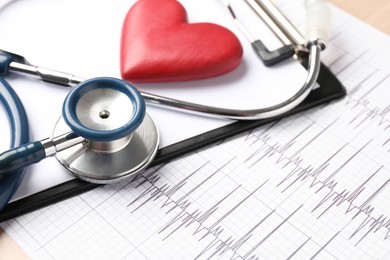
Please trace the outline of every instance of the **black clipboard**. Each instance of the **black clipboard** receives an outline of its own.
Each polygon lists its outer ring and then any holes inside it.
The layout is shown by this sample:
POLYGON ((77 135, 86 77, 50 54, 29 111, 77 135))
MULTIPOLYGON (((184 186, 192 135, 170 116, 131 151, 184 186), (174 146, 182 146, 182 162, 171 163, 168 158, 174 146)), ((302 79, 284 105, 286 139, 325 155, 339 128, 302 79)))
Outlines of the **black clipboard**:
MULTIPOLYGON (((309 95, 300 105, 284 114, 276 117, 266 119, 251 121, 238 121, 233 123, 202 134, 163 148, 159 150, 155 158, 150 167, 163 163, 193 151, 235 135, 252 129, 293 114, 301 112, 319 105, 325 104, 333 100, 341 98, 346 95, 346 90, 340 82, 326 66, 321 64, 320 74, 317 81, 320 87, 312 91, 309 95)), ((16 201, 8 204, 0 213, 0 222, 19 216, 72 197, 100 186, 99 184, 94 184, 85 182, 78 179, 74 179, 16 201)))

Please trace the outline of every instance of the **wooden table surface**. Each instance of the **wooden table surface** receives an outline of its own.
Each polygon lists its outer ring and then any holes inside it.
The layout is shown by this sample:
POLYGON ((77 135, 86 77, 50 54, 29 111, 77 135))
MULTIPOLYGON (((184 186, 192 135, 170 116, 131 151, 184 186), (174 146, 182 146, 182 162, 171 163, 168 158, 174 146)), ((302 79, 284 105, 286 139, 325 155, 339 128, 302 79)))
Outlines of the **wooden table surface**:
MULTIPOLYGON (((370 24, 386 34, 390 35, 390 0, 352 0, 354 1, 346 0, 330 0, 330 2, 336 5, 355 16, 369 24, 370 24)), ((14 260, 25 259, 31 259, 0 227, 0 259, 10 259, 14 260)))

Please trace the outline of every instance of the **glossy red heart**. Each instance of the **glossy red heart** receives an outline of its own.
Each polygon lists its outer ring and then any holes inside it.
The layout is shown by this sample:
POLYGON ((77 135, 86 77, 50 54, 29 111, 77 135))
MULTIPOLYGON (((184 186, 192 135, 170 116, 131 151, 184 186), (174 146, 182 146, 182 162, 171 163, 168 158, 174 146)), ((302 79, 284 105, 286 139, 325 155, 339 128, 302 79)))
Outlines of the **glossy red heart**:
POLYGON ((216 24, 208 23, 188 23, 185 9, 177 0, 140 0, 134 4, 127 14, 123 25, 121 43, 121 74, 123 79, 135 82, 150 82, 191 80, 212 77, 226 73, 237 67, 242 59, 242 47, 237 37, 229 30, 216 24))

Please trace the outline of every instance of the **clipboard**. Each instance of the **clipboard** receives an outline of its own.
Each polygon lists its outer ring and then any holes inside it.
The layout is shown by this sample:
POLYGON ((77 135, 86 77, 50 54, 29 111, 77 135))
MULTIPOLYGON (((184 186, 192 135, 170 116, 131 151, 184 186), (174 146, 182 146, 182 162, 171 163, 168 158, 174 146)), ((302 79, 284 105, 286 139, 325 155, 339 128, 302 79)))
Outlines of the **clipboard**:
MULTIPOLYGON (((284 114, 276 117, 266 119, 250 121, 238 121, 211 131, 190 138, 163 148, 158 151, 157 155, 149 168, 184 155, 217 142, 252 129, 300 112, 322 105, 345 96, 347 92, 341 83, 325 65, 321 64, 320 74, 317 81, 320 87, 313 90, 305 100, 298 106, 284 114)), ((75 196, 101 186, 102 185, 84 182, 78 179, 74 179, 8 204, 0 213, 0 222, 19 216, 75 196)), ((302 64, 304 66, 306 61, 304 60, 302 64)))

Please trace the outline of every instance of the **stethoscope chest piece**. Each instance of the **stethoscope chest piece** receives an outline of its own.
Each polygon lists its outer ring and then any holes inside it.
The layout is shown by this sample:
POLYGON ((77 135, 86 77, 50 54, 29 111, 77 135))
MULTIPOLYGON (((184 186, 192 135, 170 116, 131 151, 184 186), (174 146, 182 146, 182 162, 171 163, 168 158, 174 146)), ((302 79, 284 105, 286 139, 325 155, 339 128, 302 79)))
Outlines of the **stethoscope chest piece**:
POLYGON ((146 111, 144 102, 139 92, 130 84, 122 80, 111 78, 95 78, 82 83, 70 91, 64 102, 63 115, 58 121, 52 133, 52 137, 71 131, 85 139, 84 141, 62 151, 56 153, 56 157, 60 163, 77 177, 86 181, 96 183, 111 183, 125 178, 134 177, 140 171, 150 164, 157 152, 159 143, 159 134, 157 126, 152 118, 146 111))

